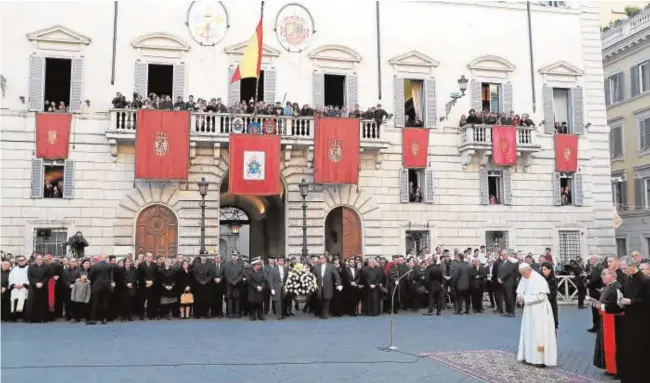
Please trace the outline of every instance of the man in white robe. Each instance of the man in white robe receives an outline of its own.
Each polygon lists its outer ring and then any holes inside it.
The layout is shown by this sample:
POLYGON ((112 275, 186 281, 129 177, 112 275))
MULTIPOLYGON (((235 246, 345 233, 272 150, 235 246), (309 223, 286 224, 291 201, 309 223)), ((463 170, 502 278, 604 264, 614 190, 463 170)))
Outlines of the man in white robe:
POLYGON ((17 264, 11 271, 9 275, 9 287, 11 291, 10 299, 11 305, 11 313, 23 313, 28 295, 29 282, 27 273, 28 267, 24 256, 19 256, 17 260, 17 264))
POLYGON ((557 352, 556 335, 552 308, 548 300, 549 288, 545 278, 531 268, 529 264, 523 263, 518 267, 522 277, 516 291, 518 303, 524 307, 521 326, 519 346, 517 360, 532 364, 540 367, 557 365, 557 352))

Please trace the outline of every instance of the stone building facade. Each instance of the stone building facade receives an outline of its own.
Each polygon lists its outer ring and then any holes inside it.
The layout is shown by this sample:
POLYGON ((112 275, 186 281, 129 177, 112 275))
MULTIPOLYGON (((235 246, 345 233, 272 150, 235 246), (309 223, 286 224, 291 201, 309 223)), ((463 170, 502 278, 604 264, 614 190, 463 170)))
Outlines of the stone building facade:
MULTIPOLYGON (((361 120, 360 176, 358 185, 313 185, 307 197, 307 240, 310 254, 350 246, 368 256, 389 255, 427 246, 466 247, 488 244, 541 254, 547 246, 565 259, 589 253, 609 254, 615 252, 608 131, 605 109, 597 3, 571 3, 568 8, 531 4, 533 58, 529 54, 528 18, 525 4, 494 2, 399 3, 348 2, 345 13, 325 3, 310 3, 288 10, 282 2, 267 2, 264 12, 263 100, 270 102, 287 100, 319 106, 339 97, 342 105, 367 107, 380 103, 395 116, 383 124, 361 120), (529 114, 539 127, 518 130, 518 166, 502 169, 491 166, 490 126, 460 127, 458 121, 469 109, 483 107, 529 114), (414 173, 402 168, 402 133, 409 94, 417 117, 430 129, 429 166, 414 173), (570 121, 571 129, 579 135, 579 173, 567 175, 555 174, 552 121, 558 113, 570 121), (469 80, 466 96, 447 106, 462 74, 469 80), (304 33, 287 44, 288 19, 301 24, 304 33), (423 203, 409 202, 409 181, 422 187, 423 203), (571 185, 573 204, 560 206, 560 187, 571 185), (490 194, 499 194, 499 204, 489 204, 490 194)), ((110 101, 116 93, 148 92, 155 85, 176 97, 221 97, 226 102, 238 102, 247 90, 228 81, 259 18, 248 6, 199 0, 202 10, 180 1, 157 7, 154 13, 146 3, 120 3, 116 21, 113 2, 61 4, 3 3, 2 43, 12 54, 3 56, 2 69, 6 79, 2 113, 2 249, 14 253, 30 253, 43 236, 62 238, 81 230, 91 244, 87 251, 122 255, 154 246, 160 254, 197 254, 199 247, 201 212, 197 183, 204 176, 210 184, 206 200, 206 244, 218 252, 221 207, 237 207, 244 211, 250 220, 251 255, 300 255, 302 244, 302 199, 299 192, 300 180, 313 181, 313 122, 309 117, 286 123, 301 129, 282 129, 282 194, 274 197, 237 197, 227 194, 228 136, 222 129, 232 115, 213 117, 195 113, 191 115, 190 173, 188 182, 147 182, 134 179, 134 111, 113 110, 110 101), (64 60, 72 120, 69 158, 56 164, 35 159, 35 111, 41 110, 47 93, 49 68, 59 64, 51 59, 64 60), (44 174, 54 167, 63 174, 64 199, 41 198, 44 174), (190 17, 199 11, 208 14, 215 32, 205 38, 196 30, 204 26, 190 17), (170 79, 158 86, 154 77, 170 79)))

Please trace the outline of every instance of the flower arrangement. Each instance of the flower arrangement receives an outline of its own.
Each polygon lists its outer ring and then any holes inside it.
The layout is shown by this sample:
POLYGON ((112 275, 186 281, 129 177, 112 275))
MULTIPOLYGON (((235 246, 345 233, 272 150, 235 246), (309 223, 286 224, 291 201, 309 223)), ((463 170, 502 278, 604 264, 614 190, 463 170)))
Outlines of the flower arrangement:
POLYGON ((299 297, 303 297, 308 296, 317 290, 317 283, 315 275, 308 270, 300 263, 295 265, 293 269, 288 274, 285 286, 286 292, 293 294, 299 297))

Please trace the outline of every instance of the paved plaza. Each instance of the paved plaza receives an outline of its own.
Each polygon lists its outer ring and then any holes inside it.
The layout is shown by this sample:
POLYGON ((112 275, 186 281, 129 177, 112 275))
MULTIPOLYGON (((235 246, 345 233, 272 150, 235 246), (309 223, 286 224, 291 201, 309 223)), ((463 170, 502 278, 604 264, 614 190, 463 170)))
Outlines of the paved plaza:
MULTIPOLYGON (((314 383, 321 382, 400 382, 457 382, 498 381, 483 376, 484 380, 477 379, 432 360, 421 358, 418 354, 445 351, 500 350, 515 354, 519 335, 520 318, 511 319, 491 314, 454 316, 448 310, 440 317, 406 313, 395 316, 395 337, 399 352, 385 352, 377 349, 387 344, 389 331, 389 316, 370 318, 336 318, 324 321, 301 316, 282 321, 271 319, 264 322, 243 320, 140 321, 93 326, 63 322, 44 324, 2 324, 2 383, 135 382, 139 383, 252 382, 314 383)), ((604 380, 602 373, 591 366, 595 335, 585 332, 591 322, 589 310, 579 310, 574 307, 561 307, 558 347, 558 362, 563 369, 597 380, 604 380)))

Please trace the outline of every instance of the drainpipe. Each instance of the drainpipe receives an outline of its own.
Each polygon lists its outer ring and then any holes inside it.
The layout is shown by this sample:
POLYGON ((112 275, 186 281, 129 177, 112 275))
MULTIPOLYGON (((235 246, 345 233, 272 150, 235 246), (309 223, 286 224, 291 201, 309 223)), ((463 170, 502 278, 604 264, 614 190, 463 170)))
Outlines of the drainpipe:
POLYGON ((381 55, 380 32, 380 5, 379 1, 376 1, 376 30, 377 52, 377 64, 378 86, 378 100, 382 100, 382 81, 381 83, 382 78, 381 55))
POLYGON ((530 1, 527 1, 526 5, 527 5, 528 32, 529 42, 529 50, 530 70, 531 82, 532 104, 532 112, 535 113, 536 111, 536 98, 535 75, 534 69, 533 46, 532 27, 531 14, 530 1))
POLYGON ((115 79, 116 57, 116 43, 117 35, 118 13, 118 1, 114 1, 114 11, 113 34, 112 57, 111 80, 111 85, 114 85, 115 79))

